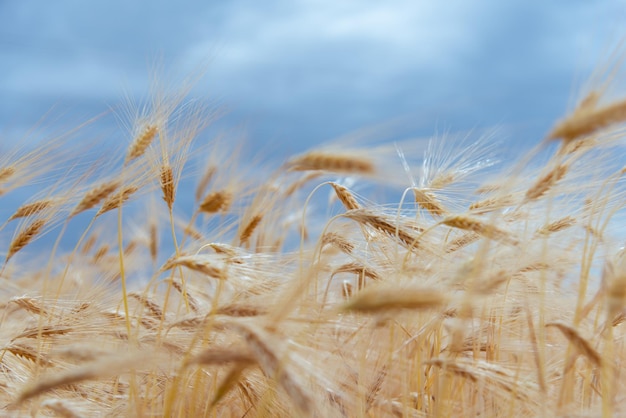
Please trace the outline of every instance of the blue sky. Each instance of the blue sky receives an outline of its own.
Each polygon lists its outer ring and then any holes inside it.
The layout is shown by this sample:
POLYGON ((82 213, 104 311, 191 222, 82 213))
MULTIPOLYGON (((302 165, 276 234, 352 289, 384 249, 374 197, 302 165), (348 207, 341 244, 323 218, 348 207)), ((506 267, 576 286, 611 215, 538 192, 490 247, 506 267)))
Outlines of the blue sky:
POLYGON ((62 0, 52 2, 0 1, 0 131, 4 143, 29 128, 53 106, 80 120, 99 113, 122 100, 124 92, 139 97, 146 96, 150 68, 158 59, 169 74, 183 75, 210 61, 207 74, 193 93, 209 99, 217 99, 229 110, 228 123, 244 125, 250 144, 261 149, 268 144, 289 153, 355 130, 401 118, 407 125, 407 133, 427 135, 444 126, 451 130, 498 125, 531 141, 541 134, 562 114, 595 65, 622 34, 618 30, 626 15, 625 2, 593 1, 411 1, 222 1, 141 2, 124 0, 93 2, 62 0))
MULTIPOLYGON (((199 98, 218 102, 229 112, 220 124, 245 132, 249 159, 257 152, 280 160, 291 154, 354 131, 392 122, 401 138, 431 135, 436 132, 499 126, 499 132, 511 149, 536 143, 567 110, 597 64, 605 62, 613 46, 623 38, 626 4, 622 1, 591 1, 557 0, 546 2, 517 0, 443 1, 264 0, 148 2, 125 0, 92 1, 58 0, 48 2, 0 1, 0 152, 9 149, 47 113, 42 129, 68 129, 123 102, 125 93, 140 99, 149 91, 149 75, 156 61, 171 78, 180 78, 208 63, 207 74, 192 92, 199 98), (57 113, 63 116, 55 127, 57 113)), ((106 118, 99 138, 114 143, 131 139, 107 134, 118 129, 116 118, 106 118)))

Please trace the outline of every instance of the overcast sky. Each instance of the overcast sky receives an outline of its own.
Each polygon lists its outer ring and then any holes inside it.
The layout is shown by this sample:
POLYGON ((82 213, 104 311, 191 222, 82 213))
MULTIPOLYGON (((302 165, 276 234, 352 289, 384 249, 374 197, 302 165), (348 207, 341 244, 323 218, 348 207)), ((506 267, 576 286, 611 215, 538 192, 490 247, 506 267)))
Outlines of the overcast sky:
POLYGON ((4 143, 33 125, 51 107, 85 116, 97 114, 120 101, 125 91, 140 98, 147 93, 149 68, 160 58, 168 74, 183 75, 210 61, 206 78, 194 89, 194 94, 219 100, 229 111, 228 123, 245 125, 249 140, 260 148, 267 144, 284 144, 286 150, 297 151, 348 132, 400 118, 411 123, 424 136, 443 126, 452 130, 500 124, 514 133, 506 135, 536 141, 563 112, 597 61, 618 38, 626 16, 626 7, 622 1, 588 1, 468 0, 434 1, 269 0, 140 2, 131 0, 85 1, 58 0, 48 1, 0 1, 0 138, 4 143))

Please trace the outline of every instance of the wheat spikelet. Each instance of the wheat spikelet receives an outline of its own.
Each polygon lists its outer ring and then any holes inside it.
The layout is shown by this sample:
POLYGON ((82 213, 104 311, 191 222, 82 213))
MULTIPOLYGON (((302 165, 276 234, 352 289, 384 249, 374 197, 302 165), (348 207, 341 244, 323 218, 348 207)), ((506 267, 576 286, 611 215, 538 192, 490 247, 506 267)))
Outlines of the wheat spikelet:
POLYGON ((430 212, 433 216, 438 217, 444 215, 448 213, 447 211, 436 198, 434 194, 424 190, 413 188, 415 198, 415 202, 420 206, 430 212))
POLYGON ((222 364, 235 362, 246 365, 253 364, 254 362, 254 356, 246 350, 229 348, 228 349, 220 348, 213 348, 204 351, 201 353, 189 359, 186 363, 187 366, 195 364, 206 365, 222 364))
POLYGON ((370 226, 392 237, 397 237, 405 245, 410 248, 417 248, 419 244, 418 237, 414 232, 422 232, 423 228, 415 227, 410 230, 407 228, 399 225, 397 226, 386 219, 381 215, 376 214, 363 208, 362 210, 348 212, 344 216, 348 218, 370 226))
POLYGON ((567 165, 563 164, 558 166, 543 177, 538 180, 526 193, 525 198, 528 202, 529 201, 535 200, 543 196, 559 181, 564 177, 567 172, 569 168, 567 165))
POLYGON ((235 364, 235 365, 231 367, 226 375, 221 381, 219 385, 211 402, 211 405, 216 405, 237 383, 240 379, 244 371, 248 368, 248 364, 235 364))
POLYGON ((179 328, 189 330, 196 330, 205 325, 207 320, 206 314, 201 316, 195 316, 182 319, 169 324, 168 327, 168 331, 175 328, 179 328))
POLYGON ((373 269, 365 266, 359 263, 351 262, 342 265, 334 269, 332 273, 331 277, 339 273, 352 273, 358 275, 358 288, 360 289, 364 287, 365 277, 377 281, 381 279, 380 275, 373 269))
POLYGON ((133 253, 137 247, 139 245, 138 244, 137 240, 131 240, 124 249, 123 252, 125 255, 129 255, 133 253))
POLYGON ((160 176, 160 181, 161 187, 163 194, 163 199, 166 203, 169 209, 172 209, 175 198, 175 188, 173 171, 172 167, 168 164, 161 167, 160 176))
POLYGON ((250 317, 262 315, 266 314, 267 310, 257 306, 252 305, 234 304, 230 304, 232 305, 223 306, 217 309, 216 313, 219 314, 234 317, 250 317))
POLYGON ((171 280, 172 285, 181 295, 185 295, 187 297, 187 301, 190 307, 195 314, 199 311, 199 304, 193 295, 189 291, 188 289, 183 289, 182 283, 175 279, 171 280))
POLYGON ((591 363, 598 367, 600 367, 602 363, 602 357, 592 346, 586 339, 581 336, 577 330, 561 322, 552 322, 545 325, 547 327, 556 327, 570 342, 579 352, 589 359, 591 363))
POLYGON ((111 195, 120 185, 119 181, 109 181, 111 182, 104 183, 97 186, 85 194, 83 198, 72 211, 69 216, 70 217, 92 208, 111 195))
POLYGON ((486 213, 513 205, 515 202, 515 198, 511 195, 506 196, 495 197, 472 203, 469 208, 469 210, 475 213, 479 214, 486 213))
POLYGON ((109 245, 105 244, 104 244, 94 253, 93 258, 93 263, 97 263, 108 253, 110 249, 109 245))
POLYGON ((3 167, 0 171, 0 182, 5 182, 11 177, 15 174, 16 170, 14 167, 9 166, 7 167, 3 167))
POLYGON ((44 199, 23 205, 18 208, 8 220, 9 221, 19 218, 27 217, 38 213, 52 206, 55 200, 49 199, 44 199))
POLYGON ((164 314, 160 306, 145 296, 136 292, 132 292, 127 295, 139 301, 143 306, 147 308, 151 315, 159 320, 164 318, 164 314))
POLYGON ((448 253, 456 251, 476 241, 480 238, 480 235, 474 232, 468 232, 458 238, 454 239, 446 248, 446 252, 448 253))
POLYGON ((3 350, 8 351, 14 355, 18 357, 26 359, 36 364, 43 366, 51 366, 53 363, 43 354, 38 350, 30 346, 23 344, 11 344, 8 346, 3 348, 3 350))
POLYGON ((185 225, 182 229, 185 235, 186 235, 194 239, 199 241, 204 239, 204 235, 190 225, 185 225))
MULTIPOLYGON (((433 365, 439 368, 450 372, 457 376, 475 383, 482 379, 486 379, 510 394, 523 401, 532 401, 539 393, 538 389, 533 383, 529 382, 518 381, 514 375, 507 370, 495 364, 487 362, 483 360, 469 360, 461 358, 450 360, 435 358, 424 361, 424 365, 433 365)), ((534 403, 539 403, 535 400, 534 403)))
POLYGON ((326 245, 332 245, 347 254, 351 254, 354 249, 354 245, 344 238, 338 234, 333 232, 330 232, 323 235, 321 239, 321 245, 322 247, 326 245))
POLYGON ((114 358, 104 358, 73 370, 61 371, 39 379, 24 389, 19 395, 16 401, 18 405, 31 398, 57 388, 74 384, 89 380, 110 376, 136 366, 140 360, 146 363, 147 358, 144 352, 143 357, 135 356, 130 356, 120 359, 118 355, 114 358))
POLYGON ((207 261, 195 256, 180 256, 168 261, 160 270, 165 271, 177 266, 183 266, 191 270, 199 272, 211 277, 222 280, 228 279, 225 271, 213 265, 207 261))
POLYGON ((10 259, 18 252, 31 242, 42 230, 46 223, 44 219, 35 220, 25 228, 15 237, 11 243, 6 257, 6 262, 10 259))
POLYGON ((454 173, 448 172, 444 172, 442 173, 438 173, 432 180, 429 184, 429 187, 435 189, 440 189, 456 181, 456 177, 454 173))
POLYGON ((152 261, 156 263, 158 256, 159 241, 158 228, 156 223, 151 223, 149 229, 149 250, 152 261))
POLYGON ((366 158, 353 155, 342 155, 315 151, 302 155, 291 160, 288 165, 291 170, 300 171, 317 170, 334 172, 339 173, 348 173, 355 174, 370 175, 375 172, 375 167, 372 161, 366 158))
POLYGON ((118 208, 122 204, 129 200, 132 195, 138 191, 138 188, 135 186, 126 186, 116 193, 106 198, 103 203, 99 211, 97 212, 96 217, 97 217, 107 212, 118 208))
POLYGON ((485 237, 498 241, 504 242, 513 245, 517 245, 518 241, 513 238, 509 233, 499 229, 492 225, 487 224, 477 219, 464 215, 453 215, 445 218, 442 222, 445 225, 452 227, 477 233, 485 237))
POLYGON ((59 335, 64 335, 72 331, 74 329, 66 326, 48 325, 34 327, 28 328, 12 338, 11 342, 21 338, 37 338, 40 336, 45 337, 59 335))
POLYGON ((254 216, 253 216, 246 226, 242 231, 240 235, 240 241, 243 245, 248 241, 261 221, 264 215, 259 214, 254 216))
POLYGON ((123 252, 125 255, 129 255, 133 253, 137 247, 138 243, 137 244, 137 240, 131 240, 126 246, 125 248, 124 246, 123 252))
POLYGON ((224 254, 230 257, 235 257, 240 255, 241 254, 237 251, 237 247, 234 247, 227 244, 221 243, 217 243, 213 242, 215 243, 211 243, 207 244, 217 253, 220 254, 224 254))
POLYGON ((97 239, 97 235, 93 234, 85 241, 81 249, 81 254, 84 255, 89 253, 95 244, 97 239))
POLYGON ((542 235, 546 236, 551 234, 571 227, 576 224, 576 219, 570 216, 566 216, 562 218, 548 224, 542 227, 536 231, 536 235, 542 235))
POLYGON ((360 206, 350 191, 345 187, 337 183, 331 182, 331 185, 335 191, 337 196, 347 210, 352 210, 359 209, 360 206))
POLYGON ((576 111, 570 116, 557 124, 549 135, 548 139, 557 139, 561 138, 567 142, 571 141, 580 137, 585 136, 616 123, 620 123, 626 120, 626 101, 619 101, 600 108, 587 108, 576 111))
POLYGON ((217 191, 207 194, 200 204, 199 208, 202 212, 210 214, 222 211, 226 211, 230 207, 232 200, 232 194, 224 190, 223 190, 221 191, 217 191))
POLYGON ((592 136, 588 137, 582 138, 576 141, 563 142, 561 146, 558 151, 557 155, 561 156, 566 155, 571 155, 577 153, 580 155, 593 148, 597 146, 599 143, 598 139, 592 136))
POLYGON ((422 288, 409 288, 399 289, 390 287, 374 286, 369 286, 358 293, 344 305, 344 310, 366 313, 374 313, 391 310, 401 309, 420 310, 431 309, 441 307, 449 302, 450 298, 438 290, 422 288))
POLYGON ((9 300, 9 303, 13 303, 17 305, 23 309, 34 314, 47 316, 48 312, 38 300, 30 297, 22 296, 24 297, 15 297, 9 300))
POLYGON ((127 163, 143 155, 154 139, 158 132, 158 129, 156 125, 147 125, 139 135, 135 138, 128 151, 126 159, 127 163))
POLYGON ((72 313, 81 313, 93 305, 89 302, 81 302, 81 303, 76 306, 76 307, 72 309, 72 313))
POLYGON ((365 408, 366 412, 370 410, 374 403, 382 387, 384 380, 387 375, 387 367, 385 366, 378 372, 375 378, 367 392, 365 397, 366 403, 365 408))

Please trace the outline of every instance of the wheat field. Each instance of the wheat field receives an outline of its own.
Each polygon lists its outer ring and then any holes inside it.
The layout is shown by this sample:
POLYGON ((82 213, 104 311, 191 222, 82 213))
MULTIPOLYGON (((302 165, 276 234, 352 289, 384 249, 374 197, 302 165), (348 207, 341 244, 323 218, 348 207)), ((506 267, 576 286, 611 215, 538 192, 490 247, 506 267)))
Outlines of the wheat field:
POLYGON ((146 105, 124 105, 117 112, 124 141, 117 152, 81 152, 69 144, 81 129, 35 145, 4 149, 0 163, 0 191, 5 202, 21 201, 2 222, 0 416, 117 417, 443 417, 626 416, 624 324, 626 284, 625 226, 626 175, 626 102, 593 88, 525 156, 497 162, 504 144, 493 134, 452 135, 387 143, 343 140, 314 148, 273 167, 254 168, 223 140, 205 137, 205 130, 217 116, 215 109, 188 98, 187 87, 171 91, 156 90, 146 105))

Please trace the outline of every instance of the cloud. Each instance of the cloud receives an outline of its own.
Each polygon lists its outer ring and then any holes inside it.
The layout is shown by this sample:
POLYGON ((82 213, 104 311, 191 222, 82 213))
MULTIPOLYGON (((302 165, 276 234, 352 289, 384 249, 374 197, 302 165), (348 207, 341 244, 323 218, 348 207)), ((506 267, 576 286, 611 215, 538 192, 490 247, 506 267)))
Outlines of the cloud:
MULTIPOLYGON (((113 0, 106 2, 75 2, 60 0, 52 3, 0 2, 0 92, 10 100, 26 96, 38 101, 53 97, 112 103, 127 89, 130 95, 143 96, 147 93, 149 68, 162 55, 165 68, 171 73, 192 71, 211 58, 206 82, 197 90, 220 96, 232 108, 242 110, 244 118, 259 115, 269 124, 294 124, 293 129, 316 131, 311 136, 324 136, 320 120, 332 130, 325 135, 412 112, 421 112, 448 107, 446 118, 455 127, 488 116, 494 124, 503 116, 503 102, 510 106, 509 114, 528 118, 530 110, 550 116, 549 103, 531 102, 541 94, 549 101, 569 93, 574 68, 586 73, 596 60, 582 58, 585 50, 597 52, 594 34, 616 7, 561 0, 542 4, 518 0, 503 2, 497 0, 436 2, 423 0, 410 1, 332 0, 268 1, 237 0, 226 2, 185 1, 148 3, 113 0)), ((264 134, 287 135, 267 126, 264 134)))

